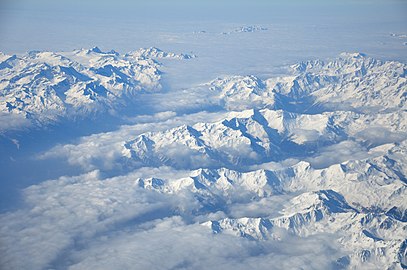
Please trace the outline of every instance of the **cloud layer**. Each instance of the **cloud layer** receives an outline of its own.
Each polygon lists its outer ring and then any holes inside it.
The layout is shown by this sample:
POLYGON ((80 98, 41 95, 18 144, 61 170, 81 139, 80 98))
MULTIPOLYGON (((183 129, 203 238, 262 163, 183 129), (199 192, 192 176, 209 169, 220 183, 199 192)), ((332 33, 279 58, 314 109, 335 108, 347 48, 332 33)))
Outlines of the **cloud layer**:
MULTIPOLYGON (((331 236, 325 235, 303 238, 284 233, 279 241, 258 242, 225 234, 213 234, 210 229, 190 219, 199 217, 200 202, 191 193, 186 192, 175 195, 164 194, 140 188, 135 175, 130 175, 101 180, 97 171, 74 177, 64 177, 25 189, 26 206, 21 210, 0 216, 2 266, 8 269, 33 269, 56 268, 83 269, 121 269, 125 268, 150 269, 203 269, 222 266, 223 269, 246 269, 251 266, 260 269, 268 269, 272 263, 280 269, 295 268, 305 264, 316 267, 323 265, 326 270, 332 266, 332 255, 339 257, 340 252, 330 244, 331 236)), ((214 215, 206 216, 203 211, 201 219, 206 220, 214 215)))

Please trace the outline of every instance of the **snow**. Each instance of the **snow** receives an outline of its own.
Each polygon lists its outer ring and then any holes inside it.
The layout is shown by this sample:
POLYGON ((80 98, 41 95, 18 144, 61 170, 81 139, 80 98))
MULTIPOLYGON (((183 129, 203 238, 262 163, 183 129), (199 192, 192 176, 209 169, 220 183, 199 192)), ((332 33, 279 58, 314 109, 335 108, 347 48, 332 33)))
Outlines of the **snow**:
MULTIPOLYGON (((81 42, 57 48, 23 53, 0 53, 0 165, 2 187, 0 197, 0 268, 12 269, 268 269, 272 266, 278 269, 402 269, 406 264, 407 181, 406 58, 400 53, 405 35, 401 28, 389 31, 390 24, 349 26, 339 27, 327 19, 326 25, 298 24, 293 21, 270 24, 259 20, 245 23, 182 23, 175 28, 173 22, 161 28, 146 28, 146 21, 130 29, 119 24, 100 47, 84 46, 81 42), (113 44, 118 51, 103 49, 113 44)), ((99 30, 89 31, 90 39, 94 43, 99 30)), ((107 17, 103 31, 109 30, 107 17)))
POLYGON ((156 48, 145 51, 137 57, 128 55, 121 55, 114 51, 102 52, 98 47, 59 53, 32 51, 20 56, 8 57, 2 57, 1 65, 5 67, 1 69, 0 74, 2 81, 0 108, 3 113, 23 114, 28 115, 32 124, 49 124, 56 121, 60 118, 75 115, 84 118, 91 113, 98 114, 116 111, 127 102, 131 103, 138 91, 160 91, 161 85, 160 64, 151 58, 158 58, 157 53, 169 58, 186 59, 192 58, 192 56, 164 52, 156 48))
POLYGON ((126 54, 126 57, 141 58, 152 58, 161 59, 165 58, 182 60, 183 59, 189 59, 194 58, 197 56, 193 54, 178 54, 170 52, 165 52, 155 47, 151 47, 149 48, 142 48, 136 51, 132 52, 126 54))

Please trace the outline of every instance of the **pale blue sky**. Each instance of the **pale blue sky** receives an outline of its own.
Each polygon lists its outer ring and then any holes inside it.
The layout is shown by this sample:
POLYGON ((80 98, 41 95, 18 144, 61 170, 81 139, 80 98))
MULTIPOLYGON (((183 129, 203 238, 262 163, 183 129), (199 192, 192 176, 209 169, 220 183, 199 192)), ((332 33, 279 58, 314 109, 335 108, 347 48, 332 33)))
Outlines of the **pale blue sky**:
POLYGON ((21 52, 28 50, 63 50, 96 45, 103 47, 112 47, 117 50, 126 50, 138 46, 159 45, 159 40, 154 40, 153 33, 172 32, 188 32, 205 28, 204 23, 218 24, 223 31, 226 24, 233 23, 237 25, 254 24, 284 24, 307 28, 303 32, 312 31, 311 26, 315 25, 325 29, 324 35, 333 35, 332 31, 355 32, 355 38, 364 33, 382 35, 389 32, 407 33, 407 1, 401 0, 380 1, 376 0, 313 0, 309 1, 291 0, 228 0, 224 1, 214 0, 197 1, 177 0, 168 1, 162 0, 118 0, 114 1, 100 0, 76 0, 64 1, 42 0, 5 0, 0 3, 0 50, 8 53, 21 52))

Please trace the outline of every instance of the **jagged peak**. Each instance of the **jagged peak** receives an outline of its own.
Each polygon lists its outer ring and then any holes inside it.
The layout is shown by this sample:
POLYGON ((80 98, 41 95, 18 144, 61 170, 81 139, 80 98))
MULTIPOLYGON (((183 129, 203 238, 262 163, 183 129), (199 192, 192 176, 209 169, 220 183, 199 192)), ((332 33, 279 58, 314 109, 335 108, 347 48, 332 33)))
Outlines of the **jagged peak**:
POLYGON ((325 61, 321 60, 315 60, 305 61, 289 66, 295 75, 309 76, 314 73, 319 74, 319 73, 327 75, 337 74, 345 74, 351 72, 356 72, 360 68, 365 65, 367 67, 371 68, 377 64, 382 64, 382 62, 372 58, 367 55, 368 54, 357 52, 344 52, 339 54, 336 58, 325 61), (354 67, 351 69, 347 69, 344 67, 354 67))
POLYGON ((146 48, 142 48, 139 50, 143 50, 147 52, 162 52, 164 51, 158 48, 153 46, 153 47, 146 48))
POLYGON ((259 85, 263 85, 263 81, 254 75, 230 75, 232 76, 219 77, 210 82, 210 84, 215 84, 238 83, 242 83, 246 85, 254 86, 259 85))
POLYGON ((91 48, 83 48, 75 50, 73 52, 78 55, 91 55, 96 54, 94 55, 101 54, 106 54, 106 53, 102 51, 99 47, 95 46, 91 48))
POLYGON ((193 170, 190 175, 192 177, 202 177, 206 179, 213 179, 219 177, 219 173, 218 170, 214 169, 202 168, 198 168, 200 169, 193 170))
POLYGON ((26 54, 26 55, 30 57, 34 57, 38 55, 39 54, 46 52, 47 51, 37 50, 29 50, 31 51, 27 51, 26 54))
POLYGON ((88 50, 88 53, 92 53, 90 52, 97 53, 104 53, 96 46, 92 47, 92 48, 88 50))
POLYGON ((342 212, 357 211, 350 206, 342 195, 332 190, 318 190, 320 191, 307 192, 303 193, 299 196, 295 197, 290 201, 290 205, 283 211, 284 214, 289 216, 297 213, 306 212, 315 209, 325 210, 331 213, 338 213, 342 212))
POLYGON ((139 178, 138 181, 139 185, 141 188, 150 189, 154 188, 155 189, 162 189, 166 183, 166 181, 162 179, 153 177, 144 179, 139 178))
POLYGON ((312 169, 311 163, 303 160, 300 161, 292 167, 296 170, 300 171, 304 172, 302 171, 307 171, 311 169, 312 169))
POLYGON ((241 218, 225 218, 218 220, 211 220, 200 224, 211 229, 213 233, 218 233, 225 232, 252 240, 263 240, 267 239, 272 236, 272 232, 273 224, 269 219, 263 218, 239 217, 241 218))
POLYGON ((321 60, 312 60, 308 61, 303 61, 299 63, 290 66, 290 67, 295 73, 305 72, 310 69, 322 68, 325 64, 325 61, 321 60))
POLYGON ((177 134, 181 133, 185 133, 189 134, 193 136, 199 136, 199 132, 193 127, 191 125, 185 124, 183 124, 179 126, 171 129, 167 131, 169 131, 171 133, 177 134))
POLYGON ((193 54, 185 54, 183 53, 179 54, 171 52, 167 52, 160 49, 161 48, 154 47, 150 47, 148 48, 141 48, 137 50, 133 51, 130 52, 125 55, 126 57, 141 58, 159 58, 180 59, 189 59, 194 58, 197 56, 193 54))

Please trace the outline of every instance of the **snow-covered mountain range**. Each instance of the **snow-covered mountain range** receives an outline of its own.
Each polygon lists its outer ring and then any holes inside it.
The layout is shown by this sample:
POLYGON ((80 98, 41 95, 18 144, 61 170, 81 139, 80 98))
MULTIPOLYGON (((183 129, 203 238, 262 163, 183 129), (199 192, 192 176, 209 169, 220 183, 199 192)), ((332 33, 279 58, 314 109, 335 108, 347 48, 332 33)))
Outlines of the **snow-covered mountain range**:
POLYGON ((158 91, 162 88, 160 81, 161 77, 160 64, 156 59, 164 58, 179 59, 189 59, 196 56, 185 54, 168 53, 153 47, 139 50, 122 55, 114 51, 102 52, 99 48, 95 47, 91 49, 83 49, 61 53, 32 51, 20 56, 0 54, 0 110, 1 116, 11 115, 16 118, 28 119, 30 123, 35 125, 56 122, 64 118, 85 118, 91 115, 105 113, 116 114, 122 106, 133 105, 138 92, 158 91))
POLYGON ((381 112, 399 110, 406 110, 406 90, 407 85, 406 72, 406 65, 402 63, 393 61, 380 61, 359 53, 343 53, 336 59, 329 61, 315 60, 292 65, 292 76, 277 77, 262 81, 254 76, 235 76, 224 78, 218 78, 210 83, 211 89, 220 92, 220 96, 228 108, 235 109, 250 108, 254 106, 275 108, 304 113, 313 114, 325 111, 337 110, 367 112, 381 112))
MULTIPOLYGON (((332 60, 314 60, 290 66, 288 75, 262 79, 255 76, 226 76, 195 87, 190 91, 206 92, 208 109, 216 105, 217 111, 193 115, 177 115, 177 106, 173 107, 174 114, 162 112, 146 118, 155 120, 125 126, 118 130, 84 137, 74 143, 56 145, 39 156, 43 160, 58 158, 85 170, 83 175, 42 182, 24 190, 26 205, 18 211, 2 214, 0 218, 1 251, 10 269, 22 267, 18 248, 34 252, 37 246, 27 238, 27 231, 51 227, 43 237, 55 237, 55 242, 46 245, 53 258, 38 254, 32 269, 61 266, 83 269, 94 263, 85 255, 77 255, 83 248, 94 257, 105 259, 121 249, 132 254, 138 250, 137 243, 145 243, 149 236, 160 236, 165 244, 171 245, 172 237, 159 234, 167 230, 184 239, 210 233, 211 241, 200 243, 208 246, 236 241, 249 247, 243 256, 266 259, 279 252, 268 245, 284 248, 284 243, 296 240, 313 248, 328 242, 329 254, 319 267, 335 269, 402 269, 407 267, 407 65, 396 61, 381 61, 359 53, 344 53, 332 60), (49 220, 58 219, 63 212, 63 219, 54 226, 49 220), (128 239, 133 239, 132 245, 123 245, 128 239), (98 224, 93 230, 88 227, 93 222, 98 224), (81 236, 90 243, 81 243, 81 236), (76 218, 84 212, 88 213, 82 218, 76 218)), ((19 115, 36 123, 45 123, 88 113, 116 111, 128 102, 137 105, 137 94, 143 91, 153 95, 161 89, 158 58, 189 59, 196 56, 163 52, 156 48, 142 49, 122 56, 116 52, 104 52, 95 48, 68 53, 31 52, 22 56, 0 56, 0 117, 19 115)), ((183 267, 191 269, 197 264, 191 263, 183 267)))

